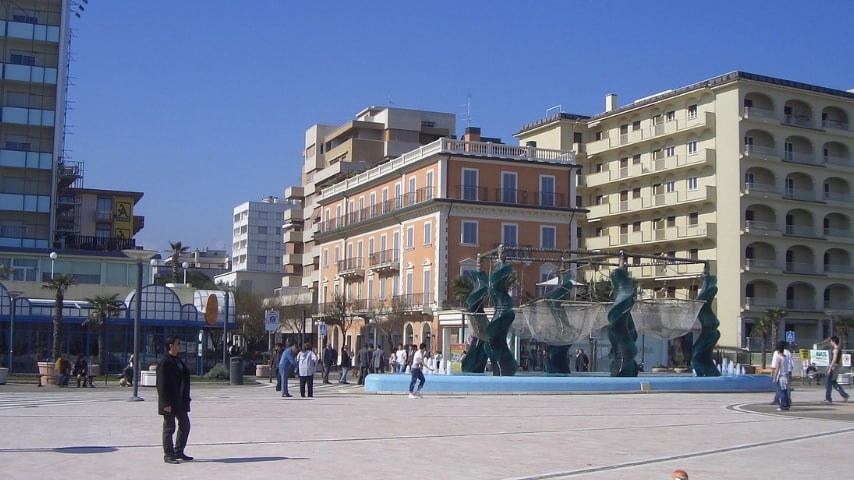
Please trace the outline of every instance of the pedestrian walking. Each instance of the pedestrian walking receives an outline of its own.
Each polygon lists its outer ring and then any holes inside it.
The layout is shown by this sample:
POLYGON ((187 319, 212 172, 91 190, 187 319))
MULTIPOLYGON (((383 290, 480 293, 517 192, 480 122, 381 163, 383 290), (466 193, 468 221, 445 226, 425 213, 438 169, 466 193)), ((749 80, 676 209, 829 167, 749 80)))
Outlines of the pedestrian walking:
POLYGON ((396 368, 397 368, 396 372, 401 374, 405 372, 406 361, 407 357, 407 352, 403 345, 399 344, 396 353, 395 351, 396 361, 396 368))
POLYGON ((775 398, 778 402, 778 411, 786 411, 790 409, 791 399, 789 391, 790 389, 791 357, 785 355, 785 342, 781 341, 776 344, 774 355, 772 358, 772 381, 774 382, 777 395, 775 398))
POLYGON ((275 376, 277 381, 275 389, 277 392, 281 390, 281 378, 279 374, 279 363, 281 359, 282 351, 282 344, 279 342, 277 342, 274 347, 271 357, 270 365, 271 371, 271 376, 275 376))
POLYGON ((349 370, 352 366, 352 359, 350 354, 346 346, 342 349, 341 356, 341 367, 342 373, 340 378, 339 383, 344 384, 349 384, 347 377, 349 370))
POLYGON ((323 374, 323 384, 330 384, 329 378, 329 374, 334 365, 337 363, 337 354, 336 350, 332 348, 330 344, 327 344, 324 350, 322 362, 324 367, 323 374))
POLYGON ((385 370, 385 365, 386 357, 381 345, 378 345, 372 353, 372 373, 383 373, 385 370))
POLYGON ((158 363, 156 373, 156 387, 158 395, 158 413, 163 416, 162 433, 162 444, 165 463, 176 464, 180 461, 192 461, 193 457, 186 455, 185 451, 191 427, 189 417, 191 399, 190 394, 190 373, 182 359, 178 356, 180 351, 180 342, 178 336, 169 336, 166 340, 167 353, 158 363), (177 421, 177 435, 176 432, 176 419, 177 421), (173 433, 175 437, 173 444, 173 433))
POLYGON ((433 369, 424 363, 424 361, 426 350, 426 343, 421 343, 418 350, 413 355, 411 366, 411 379, 409 389, 409 398, 422 398, 421 391, 425 383, 425 378, 422 371, 422 368, 427 368, 432 371, 433 369), (418 382, 417 390, 416 387, 416 382, 418 382))
POLYGON ((575 368, 576 372, 587 372, 589 369, 589 359, 582 349, 576 349, 575 368))
POLYGON ((288 379, 294 371, 297 365, 295 358, 297 350, 296 345, 289 345, 283 352, 279 362, 279 373, 281 380, 281 385, 282 397, 292 397, 288 390, 288 379))
POLYGON ((300 397, 306 397, 306 389, 309 397, 313 397, 313 381, 316 370, 317 362, 317 355, 312 351, 310 342, 303 343, 303 349, 297 355, 296 360, 298 367, 300 386, 300 397))
POLYGON ((842 402, 848 402, 849 396, 842 387, 838 384, 837 379, 841 363, 841 352, 839 342, 839 338, 833 335, 830 339, 832 346, 832 351, 826 373, 826 378, 825 383, 826 389, 824 403, 832 403, 831 393, 834 388, 842 397, 842 402))
POLYGON ((357 362, 359 370, 359 385, 363 385, 366 377, 369 371, 372 356, 371 351, 372 345, 364 346, 364 344, 357 354, 357 362))

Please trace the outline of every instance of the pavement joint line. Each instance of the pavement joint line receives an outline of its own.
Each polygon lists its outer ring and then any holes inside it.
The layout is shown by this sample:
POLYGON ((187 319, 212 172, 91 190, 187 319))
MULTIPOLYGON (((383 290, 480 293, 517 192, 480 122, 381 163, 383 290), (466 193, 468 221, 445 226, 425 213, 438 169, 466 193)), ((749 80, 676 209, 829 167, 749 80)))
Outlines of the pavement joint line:
POLYGON ((854 432, 854 428, 847 428, 841 430, 820 432, 794 437, 737 445, 721 448, 677 455, 645 459, 632 462, 628 462, 591 468, 579 469, 561 472, 556 472, 524 477, 516 477, 508 480, 542 480, 563 478, 606 471, 611 471, 658 463, 664 463, 674 461, 720 454, 743 450, 777 445, 807 440, 828 435, 839 435, 854 432))

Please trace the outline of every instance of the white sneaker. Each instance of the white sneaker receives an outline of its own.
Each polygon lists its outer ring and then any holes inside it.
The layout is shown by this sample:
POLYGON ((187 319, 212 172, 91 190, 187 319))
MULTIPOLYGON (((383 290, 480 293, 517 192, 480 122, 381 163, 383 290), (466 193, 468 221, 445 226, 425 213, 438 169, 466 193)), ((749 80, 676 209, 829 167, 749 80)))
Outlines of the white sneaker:
POLYGON ((414 398, 418 398, 419 397, 412 393, 409 393, 409 398, 416 399, 414 398))
POLYGON ((415 396, 418 398, 423 398, 423 396, 420 390, 419 390, 415 392, 415 396))

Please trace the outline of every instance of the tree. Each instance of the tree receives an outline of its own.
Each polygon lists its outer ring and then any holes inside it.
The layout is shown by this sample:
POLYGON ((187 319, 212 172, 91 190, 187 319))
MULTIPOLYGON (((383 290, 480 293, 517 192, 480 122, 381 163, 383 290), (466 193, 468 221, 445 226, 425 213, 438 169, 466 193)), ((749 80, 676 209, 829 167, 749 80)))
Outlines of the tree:
POLYGON ((60 338, 61 331, 62 313, 64 302, 64 296, 70 286, 76 284, 76 280, 72 275, 62 274, 57 274, 41 287, 52 290, 55 294, 52 340, 52 355, 54 360, 59 358, 61 345, 60 338))
POLYGON ((392 343, 392 333, 399 332, 403 335, 405 326, 407 322, 418 319, 412 315, 421 312, 413 311, 412 307, 406 300, 406 296, 395 296, 388 300, 377 299, 372 302, 373 307, 371 313, 374 321, 373 325, 388 341, 389 348, 394 347, 392 343))
POLYGON ((779 323, 788 313, 782 308, 778 307, 774 307, 767 310, 754 322, 751 334, 754 335, 758 334, 761 338, 762 369, 766 368, 766 358, 769 337, 776 340, 779 329, 779 323))
POLYGON ((851 332, 854 332, 854 316, 848 315, 842 315, 834 318, 834 329, 841 337, 841 348, 847 348, 851 332))
POLYGON ((6 280, 13 279, 14 275, 14 269, 10 265, 3 263, 5 264, 0 264, 0 280, 6 280))
POLYGON ((352 327, 355 321, 355 316, 347 310, 346 298, 341 293, 336 291, 333 295, 332 302, 325 304, 325 311, 321 313, 328 325, 336 325, 340 327, 342 331, 343 338, 347 339, 347 333, 352 327))
POLYGON ((92 311, 83 324, 85 326, 93 325, 97 330, 98 334, 97 338, 99 363, 105 375, 107 371, 105 341, 105 335, 107 319, 119 317, 124 308, 124 304, 117 300, 118 294, 110 295, 98 295, 94 297, 85 299, 92 307, 92 311))
POLYGON ((190 247, 184 247, 180 241, 175 243, 169 242, 170 250, 166 251, 170 253, 169 258, 172 264, 172 281, 177 284, 180 280, 179 275, 179 268, 181 265, 180 260, 180 256, 188 251, 190 247))
POLYGON ((236 326, 238 331, 245 336, 248 343, 254 346, 258 346, 263 344, 265 350, 266 348, 265 310, 263 306, 263 298, 247 289, 239 288, 234 290, 232 294, 235 304, 236 326))
POLYGON ((452 294, 457 301, 459 306, 465 307, 466 298, 470 295, 474 288, 474 283, 471 277, 462 275, 455 277, 452 281, 451 286, 452 294))

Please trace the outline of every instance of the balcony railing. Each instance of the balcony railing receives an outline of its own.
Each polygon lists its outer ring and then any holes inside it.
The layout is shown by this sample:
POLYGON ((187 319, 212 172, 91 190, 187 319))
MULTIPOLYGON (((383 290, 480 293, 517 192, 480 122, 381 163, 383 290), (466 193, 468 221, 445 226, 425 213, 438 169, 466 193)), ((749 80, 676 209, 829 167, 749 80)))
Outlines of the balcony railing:
POLYGON ((343 277, 354 276, 364 276, 363 258, 346 258, 348 259, 339 260, 337 264, 338 271, 338 275, 343 277))
POLYGON ((369 255, 369 265, 371 270, 376 271, 395 271, 399 270, 399 250, 389 249, 391 250, 386 250, 369 255))
POLYGON ((113 237, 83 236, 85 235, 67 234, 69 235, 63 235, 57 238, 58 248, 64 249, 94 251, 119 251, 127 249, 133 249, 136 247, 134 239, 129 239, 113 237))

